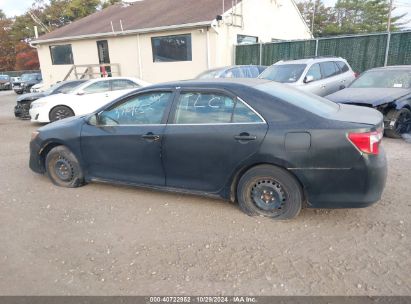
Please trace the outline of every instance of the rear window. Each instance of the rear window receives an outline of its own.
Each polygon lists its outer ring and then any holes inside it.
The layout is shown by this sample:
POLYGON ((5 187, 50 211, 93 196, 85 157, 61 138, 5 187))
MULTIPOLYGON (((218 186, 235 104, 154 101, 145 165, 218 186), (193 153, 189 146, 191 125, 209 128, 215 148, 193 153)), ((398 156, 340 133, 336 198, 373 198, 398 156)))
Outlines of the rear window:
POLYGON ((282 86, 276 85, 272 83, 267 83, 256 86, 255 88, 268 94, 314 114, 327 118, 329 114, 337 112, 339 109, 339 105, 331 101, 313 94, 297 90, 288 86, 282 86))
POLYGON ((337 67, 334 63, 335 62, 321 62, 320 64, 322 72, 323 77, 325 78, 334 76, 338 74, 339 73, 339 69, 337 67))
POLYGON ((349 66, 348 68, 347 64, 342 61, 338 61, 336 62, 339 67, 340 68, 342 72, 345 72, 349 71, 349 66))

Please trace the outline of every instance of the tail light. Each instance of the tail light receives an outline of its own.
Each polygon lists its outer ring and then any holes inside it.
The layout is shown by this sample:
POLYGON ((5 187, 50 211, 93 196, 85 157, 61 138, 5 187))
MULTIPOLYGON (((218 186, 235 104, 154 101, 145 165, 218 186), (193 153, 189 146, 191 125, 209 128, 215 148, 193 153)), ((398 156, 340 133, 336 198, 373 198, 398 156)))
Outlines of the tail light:
POLYGON ((360 75, 360 73, 356 72, 354 72, 355 79, 356 77, 357 79, 360 75))
POLYGON ((379 153, 379 146, 383 137, 383 133, 381 129, 377 131, 368 132, 362 133, 350 133, 348 134, 348 138, 355 147, 359 150, 364 153, 376 155, 379 153))

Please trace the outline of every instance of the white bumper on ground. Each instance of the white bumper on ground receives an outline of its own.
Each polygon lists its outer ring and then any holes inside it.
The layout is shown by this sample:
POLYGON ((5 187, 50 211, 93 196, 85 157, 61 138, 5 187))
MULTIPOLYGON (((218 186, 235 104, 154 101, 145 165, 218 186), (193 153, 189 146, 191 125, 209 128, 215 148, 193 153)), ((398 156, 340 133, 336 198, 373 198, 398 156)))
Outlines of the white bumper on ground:
POLYGON ((35 122, 44 123, 50 122, 47 109, 45 109, 41 107, 37 108, 31 108, 29 111, 30 116, 31 118, 31 122, 35 122))

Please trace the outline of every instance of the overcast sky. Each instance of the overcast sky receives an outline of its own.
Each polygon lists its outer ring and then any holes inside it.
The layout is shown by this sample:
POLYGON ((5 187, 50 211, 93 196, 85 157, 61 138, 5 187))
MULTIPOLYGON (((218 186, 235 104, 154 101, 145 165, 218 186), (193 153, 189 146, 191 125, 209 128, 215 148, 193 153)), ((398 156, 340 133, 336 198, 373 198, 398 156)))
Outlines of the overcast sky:
MULTIPOLYGON (((6 15, 10 17, 24 13, 32 4, 33 0, 0 0, 0 7, 6 14, 6 15)), ((398 15, 404 13, 408 13, 408 16, 404 17, 409 21, 406 27, 411 29, 411 0, 394 0, 394 4, 397 8, 393 14, 398 15)), ((323 0, 325 4, 329 6, 333 6, 336 0, 323 0)), ((296 1, 302 1, 298 0, 296 1)))

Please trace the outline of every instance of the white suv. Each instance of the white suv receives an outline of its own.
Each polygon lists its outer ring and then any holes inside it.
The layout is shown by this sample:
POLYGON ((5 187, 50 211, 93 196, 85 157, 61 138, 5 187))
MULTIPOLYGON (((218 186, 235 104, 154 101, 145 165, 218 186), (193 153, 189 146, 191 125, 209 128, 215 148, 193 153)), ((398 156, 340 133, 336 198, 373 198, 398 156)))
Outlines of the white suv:
POLYGON ((260 74, 259 78, 261 78, 283 83, 286 83, 304 91, 310 92, 320 96, 325 96, 345 88, 355 79, 356 75, 351 68, 346 60, 340 57, 315 57, 315 58, 281 61, 275 63, 260 74))

